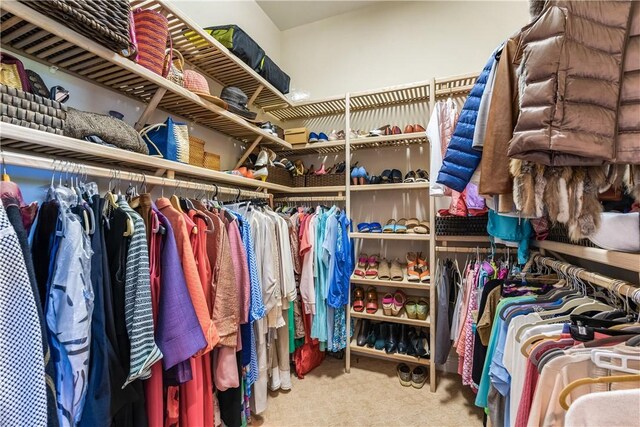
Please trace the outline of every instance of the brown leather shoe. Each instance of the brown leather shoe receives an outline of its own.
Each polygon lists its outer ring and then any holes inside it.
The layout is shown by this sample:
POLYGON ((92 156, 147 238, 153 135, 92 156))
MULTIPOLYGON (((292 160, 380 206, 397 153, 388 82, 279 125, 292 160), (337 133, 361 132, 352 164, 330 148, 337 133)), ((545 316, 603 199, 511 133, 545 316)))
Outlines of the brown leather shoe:
POLYGON ((402 132, 406 134, 410 133, 414 133, 415 132, 414 127, 413 125, 408 125, 404 128, 404 132, 402 132))
POLYGON ((413 128, 413 132, 424 132, 426 131, 424 127, 423 126, 419 124, 415 124, 413 128))
POLYGON ((393 126, 392 130, 392 134, 395 135, 401 134, 402 133, 400 128, 397 126, 393 126))

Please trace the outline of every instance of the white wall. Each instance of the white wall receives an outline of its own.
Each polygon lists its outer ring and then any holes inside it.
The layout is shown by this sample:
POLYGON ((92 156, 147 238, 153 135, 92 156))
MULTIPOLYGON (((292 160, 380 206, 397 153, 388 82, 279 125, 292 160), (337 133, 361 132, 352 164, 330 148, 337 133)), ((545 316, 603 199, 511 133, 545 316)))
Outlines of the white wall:
POLYGON ((481 69, 493 49, 502 41, 529 21, 528 2, 521 1, 444 1, 382 2, 369 7, 288 30, 282 33, 282 68, 292 76, 292 87, 310 92, 311 99, 351 92, 477 71, 481 69))
POLYGON ((202 27, 230 24, 237 24, 254 39, 277 64, 282 59, 281 46, 281 32, 254 0, 169 0, 182 11, 202 27))

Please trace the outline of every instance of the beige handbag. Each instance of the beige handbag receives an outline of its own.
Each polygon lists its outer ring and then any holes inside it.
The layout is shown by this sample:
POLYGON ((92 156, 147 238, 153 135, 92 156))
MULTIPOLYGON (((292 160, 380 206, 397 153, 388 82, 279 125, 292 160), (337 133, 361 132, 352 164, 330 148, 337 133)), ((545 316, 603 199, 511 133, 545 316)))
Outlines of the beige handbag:
POLYGON ((172 48, 168 48, 165 52, 165 62, 170 61, 170 64, 167 65, 169 69, 166 78, 174 83, 178 84, 180 86, 184 87, 184 59, 181 53, 177 50, 172 48))

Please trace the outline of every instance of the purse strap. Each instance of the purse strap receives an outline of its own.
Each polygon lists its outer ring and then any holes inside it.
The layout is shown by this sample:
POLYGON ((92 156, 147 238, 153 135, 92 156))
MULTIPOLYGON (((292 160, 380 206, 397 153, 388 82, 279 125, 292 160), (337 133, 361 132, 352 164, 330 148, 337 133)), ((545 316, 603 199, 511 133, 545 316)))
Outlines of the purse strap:
POLYGON ((139 131, 139 135, 144 141, 155 149, 158 154, 149 154, 150 156, 164 158, 163 154, 161 152, 154 142, 147 136, 150 131, 156 130, 162 127, 168 126, 164 123, 158 123, 151 125, 145 127, 139 131))
POLYGON ((163 64, 162 77, 166 78, 167 77, 170 70, 170 66, 172 62, 172 54, 173 50, 171 34, 169 33, 168 32, 169 47, 166 51, 170 52, 169 53, 169 57, 167 61, 166 58, 166 54, 165 57, 165 63, 163 64))
POLYGON ((169 67, 175 58, 176 63, 176 68, 181 72, 185 71, 184 70, 184 58, 182 54, 176 49, 172 48, 167 48, 165 51, 165 60, 169 65, 169 67), (176 56, 174 59, 172 54, 176 54, 176 56))

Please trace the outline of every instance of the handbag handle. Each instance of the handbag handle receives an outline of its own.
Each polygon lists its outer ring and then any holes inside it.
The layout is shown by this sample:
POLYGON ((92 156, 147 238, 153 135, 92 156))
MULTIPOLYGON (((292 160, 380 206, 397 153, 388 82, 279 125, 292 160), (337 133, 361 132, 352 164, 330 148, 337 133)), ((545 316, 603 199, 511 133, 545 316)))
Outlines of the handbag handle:
POLYGON ((165 57, 165 62, 163 65, 162 73, 162 77, 166 78, 167 77, 170 70, 170 66, 172 62, 173 57, 172 56, 173 49, 172 42, 171 34, 169 33, 167 37, 169 41, 169 47, 166 51, 170 52, 169 53, 169 57, 167 61, 166 58, 166 54, 165 57))
POLYGON ((165 60, 169 65, 175 60, 176 67, 179 71, 183 72, 184 70, 184 58, 182 54, 176 49, 172 48, 167 48, 165 51, 165 60), (173 58, 173 53, 177 54, 175 58, 173 58))
POLYGON ((145 127, 138 132, 141 138, 155 149, 158 154, 148 154, 154 157, 165 158, 161 152, 154 142, 147 136, 148 132, 167 126, 165 123, 159 123, 151 125, 145 127))

